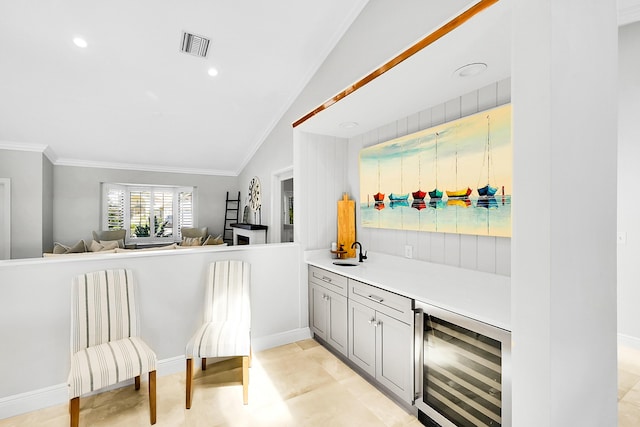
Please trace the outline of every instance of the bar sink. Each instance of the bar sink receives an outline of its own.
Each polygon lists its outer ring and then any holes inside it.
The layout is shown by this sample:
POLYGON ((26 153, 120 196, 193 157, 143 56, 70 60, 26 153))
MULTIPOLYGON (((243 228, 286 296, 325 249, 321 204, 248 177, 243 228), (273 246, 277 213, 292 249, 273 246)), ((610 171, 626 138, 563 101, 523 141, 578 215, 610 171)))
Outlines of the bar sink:
POLYGON ((359 264, 354 262, 340 261, 334 261, 333 264, 339 266, 350 266, 348 267, 358 266, 359 264))

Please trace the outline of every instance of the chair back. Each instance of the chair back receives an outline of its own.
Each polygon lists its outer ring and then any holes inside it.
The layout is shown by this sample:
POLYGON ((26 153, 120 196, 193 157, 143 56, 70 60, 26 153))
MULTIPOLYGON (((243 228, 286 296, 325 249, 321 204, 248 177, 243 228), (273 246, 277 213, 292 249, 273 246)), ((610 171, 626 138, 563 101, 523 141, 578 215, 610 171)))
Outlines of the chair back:
POLYGON ((123 269, 116 269, 93 272, 76 276, 73 280, 72 287, 71 348, 72 354, 84 348, 138 335, 139 326, 136 307, 135 288, 132 271, 123 269))
POLYGON ((239 260, 224 260, 210 264, 207 276, 207 287, 205 295, 205 322, 222 321, 237 321, 250 324, 251 320, 250 307, 250 264, 239 260))

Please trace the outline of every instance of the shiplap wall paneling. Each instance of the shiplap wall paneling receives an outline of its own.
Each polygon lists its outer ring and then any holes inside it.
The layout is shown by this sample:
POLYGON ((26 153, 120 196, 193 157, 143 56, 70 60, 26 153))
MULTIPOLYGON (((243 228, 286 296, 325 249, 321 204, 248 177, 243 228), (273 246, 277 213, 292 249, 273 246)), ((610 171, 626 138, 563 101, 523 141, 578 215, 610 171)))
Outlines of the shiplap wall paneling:
MULTIPOLYGON (((425 232, 398 230, 386 230, 359 227, 359 220, 357 226, 358 238, 369 250, 402 256, 406 245, 413 246, 413 257, 422 260, 505 275, 510 275, 511 270, 510 239, 493 237, 433 232, 425 232)), ((510 79, 506 79, 438 105, 385 125, 350 140, 349 157, 349 170, 358 170, 358 158, 360 149, 466 116, 510 102, 510 79)), ((349 186, 355 194, 359 194, 359 174, 348 173, 349 186)), ((402 189, 405 193, 413 189, 402 189)))
POLYGON ((329 136, 310 134, 300 134, 297 149, 301 150, 301 167, 298 173, 302 181, 305 191, 298 193, 301 198, 301 220, 304 225, 301 238, 305 249, 309 250, 326 248, 328 251, 331 243, 337 239, 337 202, 348 189, 347 182, 347 161, 348 145, 346 140, 329 136))

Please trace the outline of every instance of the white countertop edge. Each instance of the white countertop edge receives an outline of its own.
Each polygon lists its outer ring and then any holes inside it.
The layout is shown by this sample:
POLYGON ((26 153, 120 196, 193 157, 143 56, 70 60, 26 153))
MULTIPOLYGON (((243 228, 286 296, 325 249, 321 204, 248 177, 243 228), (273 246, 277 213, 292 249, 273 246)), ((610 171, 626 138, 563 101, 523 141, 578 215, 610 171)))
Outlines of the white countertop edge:
POLYGON ((352 279, 362 281, 381 288, 488 324, 511 332, 510 310, 511 284, 510 277, 495 274, 378 253, 369 252, 368 259, 361 264, 357 262, 357 258, 345 260, 360 264, 354 267, 341 267, 333 264, 334 259, 328 249, 305 251, 304 256, 305 262, 352 279))

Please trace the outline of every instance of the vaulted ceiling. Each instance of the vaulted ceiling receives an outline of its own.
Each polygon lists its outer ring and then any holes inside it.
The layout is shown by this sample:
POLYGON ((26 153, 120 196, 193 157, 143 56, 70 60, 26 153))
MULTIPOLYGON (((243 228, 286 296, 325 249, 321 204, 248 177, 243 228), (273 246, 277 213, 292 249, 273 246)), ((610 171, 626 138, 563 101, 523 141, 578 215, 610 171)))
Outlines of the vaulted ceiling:
POLYGON ((98 166, 122 166, 143 169, 187 171, 203 173, 237 174, 293 101, 368 0, 278 1, 154 1, 150 0, 89 2, 80 0, 42 1, 0 1, 0 143, 5 147, 49 147, 48 151, 58 164, 98 166), (183 31, 210 38, 210 45, 206 59, 180 52, 183 31), (73 43, 75 37, 82 37, 88 45, 82 49, 73 43), (219 73, 214 78, 207 73, 213 67, 219 73))
MULTIPOLYGON (((224 2, 220 0, 158 1, 153 0, 94 2, 76 0, 0 1, 0 148, 44 149, 57 164, 232 175, 240 172, 369 0, 340 0, 306 1, 297 0, 224 2), (207 56, 202 58, 180 52, 183 31, 211 39, 207 56), (82 37, 88 45, 84 48, 74 45, 74 37, 82 37), (212 67, 218 71, 215 77, 207 73, 212 67)), ((636 21, 640 14, 640 0, 619 0, 620 24, 636 21)), ((462 64, 480 59, 480 40, 473 46, 474 58, 461 58, 448 62, 462 64)), ((492 71, 498 79, 510 75, 506 61, 492 71)), ((438 89, 446 96, 446 90, 440 81, 438 89)), ((461 55, 468 50, 457 49, 461 55)))

